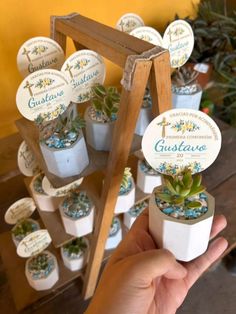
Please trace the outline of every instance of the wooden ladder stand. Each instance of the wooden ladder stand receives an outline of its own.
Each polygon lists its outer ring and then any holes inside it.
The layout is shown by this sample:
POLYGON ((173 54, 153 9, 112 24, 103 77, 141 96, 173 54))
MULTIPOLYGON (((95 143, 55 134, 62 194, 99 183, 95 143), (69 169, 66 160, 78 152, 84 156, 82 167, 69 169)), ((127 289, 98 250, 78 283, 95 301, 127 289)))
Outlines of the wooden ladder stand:
MULTIPOLYGON (((92 237, 90 256, 84 279, 83 296, 86 300, 93 295, 95 289, 103 256, 105 245, 114 213, 114 209, 123 175, 123 172, 127 162, 134 133, 136 123, 143 100, 145 89, 150 77, 150 83, 153 106, 153 117, 171 108, 171 92, 170 69, 169 55, 168 51, 160 48, 160 54, 150 60, 144 59, 137 60, 133 71, 132 90, 126 90, 123 86, 121 94, 121 100, 117 120, 115 126, 112 143, 112 148, 109 155, 105 179, 99 205, 97 219, 92 237)), ((72 39, 77 50, 82 49, 90 49, 95 51, 124 69, 126 64, 127 58, 131 55, 139 55, 155 47, 149 43, 80 15, 72 14, 71 16, 63 17, 52 17, 51 22, 51 37, 58 42, 66 52, 66 41, 67 37, 72 39)))

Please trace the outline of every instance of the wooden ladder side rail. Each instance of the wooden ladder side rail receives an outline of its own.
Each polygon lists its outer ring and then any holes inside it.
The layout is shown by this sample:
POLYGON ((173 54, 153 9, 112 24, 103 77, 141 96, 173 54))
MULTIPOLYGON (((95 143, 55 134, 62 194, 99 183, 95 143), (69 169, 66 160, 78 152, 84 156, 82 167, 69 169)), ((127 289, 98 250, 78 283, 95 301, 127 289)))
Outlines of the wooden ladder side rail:
POLYGON ((152 45, 126 33, 123 33, 110 27, 94 21, 85 17, 79 15, 68 19, 64 19, 56 18, 53 23, 53 17, 51 20, 51 24, 53 32, 51 35, 61 46, 65 52, 66 46, 66 37, 70 37, 74 41, 87 48, 95 51, 112 62, 123 68, 125 67, 126 60, 129 55, 136 55, 151 49, 155 46, 152 45))
POLYGON ((103 257, 105 246, 113 216, 114 210, 122 179, 125 166, 126 166, 137 120, 142 103, 145 90, 147 84, 152 63, 151 61, 138 61, 135 69, 133 79, 132 91, 126 91, 123 87, 118 117, 115 127, 112 142, 112 148, 109 157, 107 170, 107 174, 104 181, 104 185, 101 198, 101 212, 96 223, 93 238, 91 245, 90 259, 86 269, 84 284, 83 295, 86 300, 93 295, 96 285, 99 272, 103 257))
POLYGON ((152 101, 153 105, 152 108, 152 112, 153 118, 160 114, 172 108, 172 104, 171 83, 171 76, 170 59, 168 50, 153 60, 150 78, 150 85, 152 101))

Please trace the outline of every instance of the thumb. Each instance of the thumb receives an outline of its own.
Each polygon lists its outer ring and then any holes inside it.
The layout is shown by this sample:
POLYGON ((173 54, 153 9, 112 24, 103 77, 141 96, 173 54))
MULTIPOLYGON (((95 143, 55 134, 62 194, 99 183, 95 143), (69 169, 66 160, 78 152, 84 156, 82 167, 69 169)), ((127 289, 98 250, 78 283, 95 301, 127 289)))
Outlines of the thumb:
POLYGON ((156 277, 164 276, 170 279, 180 279, 186 276, 187 272, 185 268, 181 264, 177 262, 173 254, 169 251, 165 249, 154 250, 144 251, 135 255, 130 256, 126 259, 127 265, 133 280, 138 279, 136 280, 141 280, 147 284, 151 283, 153 279, 158 278, 156 277))

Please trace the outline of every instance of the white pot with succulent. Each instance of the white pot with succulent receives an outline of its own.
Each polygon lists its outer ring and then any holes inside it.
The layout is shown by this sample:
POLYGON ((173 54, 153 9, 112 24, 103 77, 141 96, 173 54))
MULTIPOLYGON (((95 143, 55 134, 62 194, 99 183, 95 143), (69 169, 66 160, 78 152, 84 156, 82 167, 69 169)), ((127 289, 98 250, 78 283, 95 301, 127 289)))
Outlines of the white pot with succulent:
POLYGON ((209 193, 205 192, 205 188, 201 184, 201 174, 192 175, 190 170, 186 169, 181 173, 171 176, 164 175, 164 185, 155 189, 151 196, 149 204, 149 229, 151 234, 159 247, 165 248, 169 250, 173 253, 177 260, 184 261, 189 261, 197 257, 205 252, 208 246, 214 211, 214 199, 209 193))
POLYGON ((116 87, 106 87, 100 84, 97 84, 92 87, 92 94, 91 103, 92 105, 88 107, 85 113, 86 129, 86 140, 88 144, 96 150, 103 151, 109 151, 111 147, 113 131, 115 123, 117 116, 118 108, 120 100, 120 94, 116 87))
POLYGON ((117 217, 113 217, 113 218, 109 233, 106 243, 105 248, 106 250, 115 249, 121 241, 122 239, 122 232, 120 219, 117 217))
POLYGON ((87 238, 83 237, 79 238, 76 238, 67 243, 61 247, 61 255, 65 266, 72 271, 76 271, 82 269, 86 264, 88 259, 89 251, 89 243, 87 238))
POLYGON ((148 203, 145 201, 139 203, 134 205, 134 206, 130 208, 128 212, 124 213, 124 224, 129 230, 136 219, 141 213, 144 209, 148 207, 148 203))
POLYGON ((38 291, 47 290, 52 288, 58 280, 59 278, 59 273, 58 264, 55 256, 50 252, 46 250, 37 255, 30 258, 26 261, 25 270, 25 274, 29 284, 32 288, 38 291))
POLYGON ((73 118, 73 111, 70 106, 67 115, 63 114, 56 119, 49 122, 45 123, 38 117, 36 121, 39 127, 40 135, 40 148, 47 166, 48 171, 60 177, 67 177, 77 175, 79 174, 88 166, 89 162, 88 154, 82 130, 84 126, 84 120, 79 115, 73 118))
POLYGON ((60 202, 62 201, 62 197, 54 197, 49 195, 43 190, 42 183, 44 177, 45 176, 41 173, 34 177, 30 185, 30 189, 35 202, 37 206, 41 211, 45 211, 52 212, 58 209, 59 207, 60 202))
POLYGON ((142 136, 143 136, 144 133, 147 127, 151 121, 152 119, 152 101, 150 93, 149 88, 146 88, 145 94, 143 100, 142 106, 140 110, 139 116, 137 121, 135 130, 135 134, 142 136))
POLYGON ((161 185, 162 183, 161 177, 159 173, 152 168, 145 159, 144 160, 140 160, 138 161, 137 178, 137 185, 144 193, 148 193, 148 194, 152 193, 153 189, 156 187, 161 185))
POLYGON ((80 237, 90 233, 93 231, 94 219, 94 210, 95 212, 94 206, 84 191, 72 191, 62 202, 59 207, 62 220, 66 233, 70 234, 76 237, 80 237))
POLYGON ((199 110, 202 94, 202 87, 198 84, 196 80, 199 72, 193 70, 185 66, 184 66, 172 73, 172 102, 173 108, 182 108, 199 110))
POLYGON ((130 168, 126 167, 123 175, 122 182, 120 188, 119 193, 115 207, 114 212, 116 214, 118 214, 126 212, 134 205, 135 199, 135 186, 134 182, 130 168))
POLYGON ((40 226, 38 222, 30 218, 26 218, 28 219, 23 219, 17 222, 17 224, 13 227, 11 231, 12 239, 16 247, 17 247, 22 240, 28 235, 31 233, 36 231, 40 229, 40 226))

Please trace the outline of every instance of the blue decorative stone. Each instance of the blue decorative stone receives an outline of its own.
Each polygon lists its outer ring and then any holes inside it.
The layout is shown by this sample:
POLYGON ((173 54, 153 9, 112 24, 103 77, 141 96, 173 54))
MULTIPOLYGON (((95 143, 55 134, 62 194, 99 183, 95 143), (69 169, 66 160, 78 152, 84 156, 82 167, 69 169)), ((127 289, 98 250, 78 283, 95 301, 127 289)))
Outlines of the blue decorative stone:
POLYGON ((168 208, 164 208, 163 211, 165 214, 170 214, 174 212, 174 209, 171 207, 166 207, 168 208))

